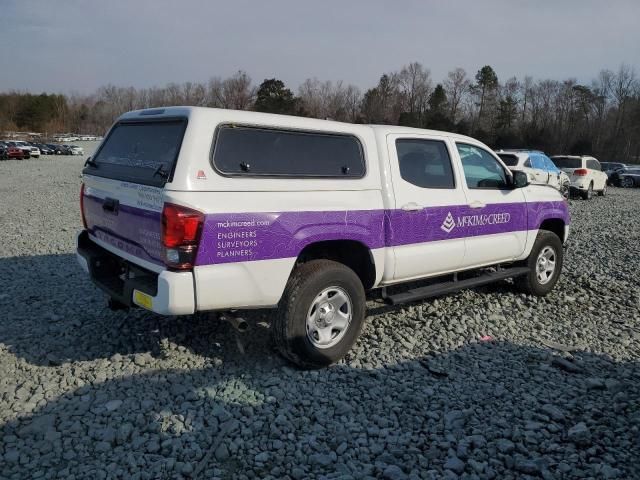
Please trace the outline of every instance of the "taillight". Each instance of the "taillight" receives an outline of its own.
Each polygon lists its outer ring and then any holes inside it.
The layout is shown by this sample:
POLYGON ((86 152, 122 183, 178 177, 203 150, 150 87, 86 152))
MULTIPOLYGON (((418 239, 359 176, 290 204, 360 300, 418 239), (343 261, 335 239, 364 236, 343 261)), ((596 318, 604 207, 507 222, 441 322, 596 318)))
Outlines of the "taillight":
POLYGON ((162 217, 162 239, 164 247, 164 256, 165 264, 170 268, 184 270, 193 268, 204 220, 204 215, 200 212, 186 207, 165 203, 163 208, 162 217))
POLYGON ((573 172, 575 176, 586 176, 588 173, 588 171, 589 170, 580 168, 581 169, 577 169, 573 172))
POLYGON ((87 228, 87 224, 84 209, 84 205, 85 187, 84 183, 81 184, 80 197, 80 207, 82 220, 84 229, 86 230, 87 228))

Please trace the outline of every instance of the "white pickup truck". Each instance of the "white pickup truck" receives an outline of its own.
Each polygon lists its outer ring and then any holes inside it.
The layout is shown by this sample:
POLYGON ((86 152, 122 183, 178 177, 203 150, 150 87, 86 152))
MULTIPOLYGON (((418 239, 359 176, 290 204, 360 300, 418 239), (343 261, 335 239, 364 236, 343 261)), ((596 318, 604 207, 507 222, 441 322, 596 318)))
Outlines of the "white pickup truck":
POLYGON ((77 237, 78 262, 110 297, 112 307, 142 307, 163 315, 259 308, 273 308, 272 332, 276 345, 285 357, 304 367, 318 367, 337 361, 350 349, 364 325, 367 290, 375 289, 390 303, 409 302, 512 277, 526 293, 545 296, 557 282, 563 263, 563 245, 569 233, 568 206, 557 190, 530 184, 524 172, 511 172, 489 148, 474 139, 460 135, 404 127, 360 125, 252 112, 189 107, 173 107, 129 112, 119 118, 83 170, 81 206, 84 229, 77 237), (388 293, 386 287, 426 278, 428 285, 388 293))

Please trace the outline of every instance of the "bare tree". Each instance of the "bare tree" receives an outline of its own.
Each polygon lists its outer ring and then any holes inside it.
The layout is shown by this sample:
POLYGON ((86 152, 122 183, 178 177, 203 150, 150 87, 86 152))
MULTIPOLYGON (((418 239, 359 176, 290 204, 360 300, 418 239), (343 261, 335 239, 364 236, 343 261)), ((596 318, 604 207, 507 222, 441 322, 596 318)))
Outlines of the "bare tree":
POLYGON ((471 82, 467 75, 466 71, 462 68, 457 68, 447 74, 447 78, 444 82, 444 87, 447 94, 449 105, 449 115, 452 122, 457 123, 460 112, 461 106, 465 96, 469 93, 471 82))
POLYGON ((403 67, 397 77, 399 88, 405 101, 404 110, 415 116, 420 121, 427 107, 427 101, 433 89, 430 71, 426 69, 417 61, 403 67))
MULTIPOLYGON (((612 80, 611 91, 617 111, 616 112, 614 127, 614 137, 616 146, 614 150, 614 154, 618 153, 618 146, 621 134, 622 126, 624 122, 627 111, 627 107, 630 98, 637 88, 637 82, 634 68, 623 63, 619 68, 618 72, 613 76, 612 80)), ((622 147, 624 158, 628 155, 629 150, 627 141, 622 147)))
POLYGON ((525 128, 524 127, 527 121, 528 107, 530 106, 531 98, 533 94, 533 85, 534 87, 533 77, 529 76, 525 76, 523 81, 520 86, 521 92, 522 103, 521 116, 521 128, 525 128))
POLYGON ((247 110, 253 105, 255 97, 256 89, 252 85, 251 79, 246 72, 238 71, 234 76, 227 79, 222 82, 222 96, 224 108, 229 108, 241 110, 247 110))

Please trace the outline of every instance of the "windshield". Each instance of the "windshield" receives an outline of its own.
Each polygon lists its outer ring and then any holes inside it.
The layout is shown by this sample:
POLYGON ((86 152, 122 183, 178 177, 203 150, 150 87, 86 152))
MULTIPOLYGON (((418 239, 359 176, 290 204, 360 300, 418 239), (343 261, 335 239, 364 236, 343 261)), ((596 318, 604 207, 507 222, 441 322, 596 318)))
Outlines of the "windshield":
POLYGON ((169 181, 180 149, 187 120, 179 119, 167 121, 123 122, 116 125, 85 170, 89 174, 150 185, 160 186, 169 181))
POLYGON ((498 155, 505 165, 509 167, 516 166, 518 165, 518 158, 516 155, 510 154, 498 154, 498 155))
POLYGON ((553 157, 552 161, 557 167, 561 169, 568 168, 574 169, 581 168, 582 164, 582 160, 580 158, 560 157, 553 157))

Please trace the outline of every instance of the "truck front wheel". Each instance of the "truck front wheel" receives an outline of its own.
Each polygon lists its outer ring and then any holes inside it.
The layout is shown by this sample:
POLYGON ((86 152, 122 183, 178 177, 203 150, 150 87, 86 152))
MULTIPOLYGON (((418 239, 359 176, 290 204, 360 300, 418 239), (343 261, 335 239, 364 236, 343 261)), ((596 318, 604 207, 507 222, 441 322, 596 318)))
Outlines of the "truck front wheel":
POLYGON ((550 231, 540 230, 526 263, 529 268, 529 273, 516 279, 516 285, 525 293, 537 296, 545 296, 551 291, 557 282, 563 265, 563 253, 562 242, 556 234, 550 231))
POLYGON ((282 298, 271 322, 272 335, 277 348, 284 357, 303 368, 319 368, 334 363, 346 355, 360 334, 364 321, 366 306, 366 298, 362 283, 353 270, 338 262, 327 260, 312 260, 297 267, 290 278, 282 298))

